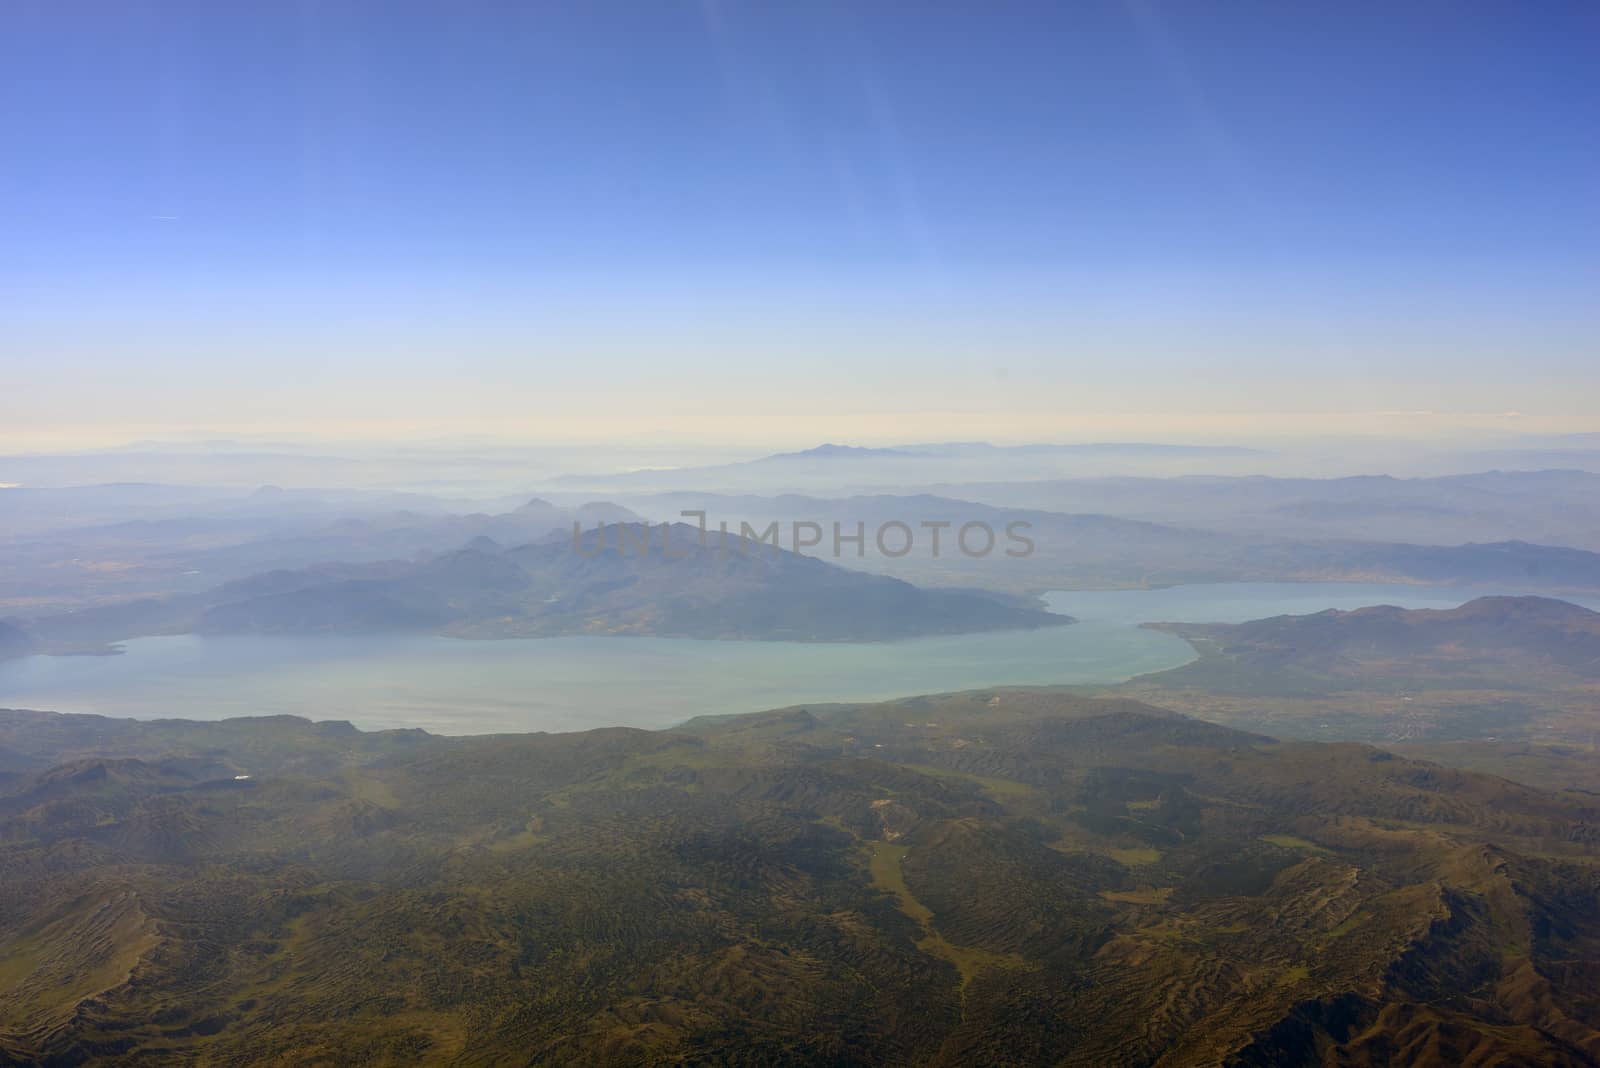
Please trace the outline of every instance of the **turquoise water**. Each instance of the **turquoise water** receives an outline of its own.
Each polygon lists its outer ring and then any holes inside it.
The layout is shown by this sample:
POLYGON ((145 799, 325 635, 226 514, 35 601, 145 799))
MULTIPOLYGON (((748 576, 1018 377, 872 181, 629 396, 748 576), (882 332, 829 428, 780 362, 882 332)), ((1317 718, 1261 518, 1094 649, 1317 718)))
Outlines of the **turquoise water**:
MULTIPOLYGON (((745 712, 800 703, 872 699, 1003 685, 1109 683, 1182 665, 1194 657, 1187 643, 1171 635, 1136 628, 1141 621, 1229 621, 1383 603, 1414 607, 1449 607, 1492 591, 1360 584, 1265 583, 1185 586, 1162 590, 1049 594, 1051 609, 1080 618, 1076 626, 862 644, 704 641, 660 638, 596 637, 468 641, 434 637, 158 637, 128 641, 123 655, 108 657, 31 657, 0 663, 0 705, 145 718, 211 719, 284 713, 350 721, 361 728, 418 727, 444 734, 578 730, 602 726, 667 727, 695 715, 745 712)), ((1568 598, 1598 608, 1593 599, 1568 598)))

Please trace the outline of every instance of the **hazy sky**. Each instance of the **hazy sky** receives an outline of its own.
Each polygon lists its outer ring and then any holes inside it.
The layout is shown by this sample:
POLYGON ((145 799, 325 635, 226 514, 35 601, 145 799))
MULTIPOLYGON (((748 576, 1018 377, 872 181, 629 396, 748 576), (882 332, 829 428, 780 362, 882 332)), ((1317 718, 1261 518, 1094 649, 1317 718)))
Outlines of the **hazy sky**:
POLYGON ((858 2, 256 3, 11 0, 0 12, 0 445, 71 443, 194 428, 389 434, 465 429, 547 438, 659 429, 725 439, 1185 436, 1453 425, 1600 430, 1600 8, 1591 3, 858 2))

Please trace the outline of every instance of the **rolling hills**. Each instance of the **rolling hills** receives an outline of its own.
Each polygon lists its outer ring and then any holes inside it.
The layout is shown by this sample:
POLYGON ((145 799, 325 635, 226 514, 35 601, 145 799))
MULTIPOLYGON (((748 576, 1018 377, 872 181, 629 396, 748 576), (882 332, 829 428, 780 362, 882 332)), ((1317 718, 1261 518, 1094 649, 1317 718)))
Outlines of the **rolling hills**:
POLYGON ((1408 610, 1385 606, 1256 620, 1239 624, 1153 624, 1186 638, 1201 656, 1184 667, 1136 678, 1107 692, 1155 703, 1235 727, 1286 737, 1370 741, 1409 754, 1488 771, 1530 784, 1600 792, 1600 614, 1560 600, 1538 597, 1483 597, 1449 610, 1408 610))
POLYGON ((1199 661, 1160 675, 1163 685, 1199 687, 1214 693, 1303 693, 1355 688, 1369 690, 1387 687, 1410 690, 1437 688, 1555 689, 1600 681, 1600 614, 1550 597, 1481 597, 1449 610, 1409 610, 1379 605, 1352 611, 1329 610, 1311 615, 1278 617, 1237 624, 1148 624, 1188 639, 1202 655, 1199 661))
POLYGON ((1006 689, 697 721, 676 730, 449 738, 282 719, 143 723, 12 711, 0 720, 0 1064, 236 1061, 595 1065, 718 1064, 1004 1065, 1592 1064, 1600 1053, 1600 810, 1591 796, 1547 792, 1349 744, 1281 743, 1129 701, 1006 689))

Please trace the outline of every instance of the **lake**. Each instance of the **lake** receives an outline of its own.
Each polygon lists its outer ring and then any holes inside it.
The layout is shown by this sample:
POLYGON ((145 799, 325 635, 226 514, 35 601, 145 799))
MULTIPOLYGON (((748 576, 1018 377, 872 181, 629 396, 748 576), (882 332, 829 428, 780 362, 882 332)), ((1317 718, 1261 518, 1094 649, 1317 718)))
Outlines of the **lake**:
MULTIPOLYGON (((875 699, 1005 685, 1102 684, 1176 667, 1194 659, 1189 645, 1173 635, 1138 629, 1140 621, 1225 622, 1385 603, 1418 608, 1451 607, 1494 590, 1342 583, 1253 583, 1181 586, 1162 590, 1065 592, 1047 595, 1051 609, 1080 619, 1075 626, 877 643, 828 644, 623 637, 574 637, 472 641, 427 636, 315 637, 161 637, 130 640, 119 657, 29 657, 0 663, 0 706, 147 718, 208 719, 286 713, 318 719, 345 719, 362 728, 417 727, 444 734, 579 730, 603 726, 668 727, 695 715, 745 712, 796 704, 875 699)), ((1591 608, 1600 608, 1594 598, 1568 597, 1591 608)))

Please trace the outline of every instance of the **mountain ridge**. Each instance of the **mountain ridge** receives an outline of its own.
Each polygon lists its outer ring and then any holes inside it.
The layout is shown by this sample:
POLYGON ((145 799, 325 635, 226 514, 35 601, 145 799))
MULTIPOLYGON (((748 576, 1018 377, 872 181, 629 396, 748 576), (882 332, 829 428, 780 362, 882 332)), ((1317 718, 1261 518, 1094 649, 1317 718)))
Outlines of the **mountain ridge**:
POLYGON ((1141 684, 1200 688, 1212 693, 1312 692, 1329 688, 1370 689, 1388 686, 1406 689, 1497 687, 1550 689, 1600 680, 1600 613, 1558 599, 1533 596, 1485 596, 1451 609, 1405 609, 1389 605, 1274 617, 1235 624, 1150 623, 1144 626, 1183 636, 1201 655, 1197 662, 1141 679, 1141 684))
POLYGON ((21 628, 48 649, 109 642, 151 633, 294 634, 429 631, 457 637, 535 637, 585 633, 766 640, 855 641, 1069 624, 1070 617, 1044 612, 1023 599, 973 590, 921 588, 895 578, 856 571, 748 538, 711 536, 685 524, 609 524, 501 550, 482 544, 413 561, 394 561, 267 572, 201 594, 153 600, 25 621, 21 628))

